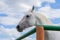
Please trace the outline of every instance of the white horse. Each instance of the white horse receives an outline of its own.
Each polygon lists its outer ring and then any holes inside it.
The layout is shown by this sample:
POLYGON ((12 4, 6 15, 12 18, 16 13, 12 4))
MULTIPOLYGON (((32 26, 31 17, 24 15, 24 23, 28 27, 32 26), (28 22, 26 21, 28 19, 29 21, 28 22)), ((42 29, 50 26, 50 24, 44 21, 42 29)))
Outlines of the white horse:
MULTIPOLYGON (((25 29, 29 27, 36 26, 35 24, 42 25, 51 25, 52 24, 50 20, 49 19, 48 20, 46 16, 41 13, 36 12, 32 11, 34 10, 34 7, 27 12, 25 13, 27 13, 22 19, 17 26, 18 27, 16 27, 19 32, 21 32, 25 29)), ((45 30, 45 40, 50 40, 50 39, 52 37, 49 35, 49 31, 45 30), (50 36, 50 38, 49 37, 50 36)), ((53 40, 55 39, 51 39, 52 40, 53 40)))

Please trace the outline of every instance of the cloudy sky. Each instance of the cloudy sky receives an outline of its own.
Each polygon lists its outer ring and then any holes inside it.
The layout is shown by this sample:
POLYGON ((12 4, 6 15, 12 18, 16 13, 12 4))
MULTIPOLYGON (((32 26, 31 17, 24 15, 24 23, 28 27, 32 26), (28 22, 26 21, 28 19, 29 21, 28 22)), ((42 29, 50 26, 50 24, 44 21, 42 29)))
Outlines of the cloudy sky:
MULTIPOLYGON (((31 10, 31 8, 34 4, 35 8, 35 12, 36 11, 42 12, 45 16, 46 14, 47 18, 49 18, 53 24, 55 24, 59 25, 60 23, 60 0, 0 0, 0 40, 14 40, 19 37, 21 36, 32 29, 33 28, 35 27, 28 28, 26 29, 22 32, 21 33, 17 32, 16 27, 16 26, 19 22, 21 19, 30 8, 31 10)), ((33 40, 31 39, 36 40, 36 33, 34 33, 34 34, 22 40, 27 40, 27 39, 31 40, 33 40)))

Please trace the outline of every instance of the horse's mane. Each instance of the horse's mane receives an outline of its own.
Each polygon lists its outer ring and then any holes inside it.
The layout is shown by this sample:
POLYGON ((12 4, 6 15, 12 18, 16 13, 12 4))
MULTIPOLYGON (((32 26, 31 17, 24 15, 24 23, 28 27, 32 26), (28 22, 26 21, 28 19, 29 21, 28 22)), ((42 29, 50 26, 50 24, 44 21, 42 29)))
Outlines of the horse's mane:
POLYGON ((44 23, 41 25, 52 25, 51 21, 44 15, 41 13, 36 13, 35 15, 44 23))

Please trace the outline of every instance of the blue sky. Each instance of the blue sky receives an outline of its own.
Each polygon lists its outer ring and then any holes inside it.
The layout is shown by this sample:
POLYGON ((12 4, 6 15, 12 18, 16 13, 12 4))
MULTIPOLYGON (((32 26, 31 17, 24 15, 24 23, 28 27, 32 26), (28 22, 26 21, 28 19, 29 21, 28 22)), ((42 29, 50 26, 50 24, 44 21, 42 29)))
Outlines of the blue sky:
MULTIPOLYGON (((22 0, 16 0, 14 1, 14 0, 10 0, 10 1, 9 0, 0 0, 0 27, 1 29, 0 29, 0 40, 14 40, 20 36, 24 34, 27 32, 32 29, 31 28, 29 28, 25 30, 22 33, 17 32, 15 28, 16 28, 16 26, 23 16, 25 15, 24 12, 26 12, 25 9, 28 10, 28 8, 30 8, 32 6, 32 4, 34 4, 35 5, 35 9, 37 11, 41 10, 41 12, 45 13, 46 15, 49 15, 47 16, 51 21, 53 24, 60 24, 60 16, 59 15, 60 15, 59 11, 60 12, 60 0, 53 0, 53 3, 52 0, 50 0, 48 1, 46 0, 47 1, 43 0, 43 1, 41 1, 39 0, 39 2, 37 1, 37 2, 33 1, 32 2, 30 0, 28 2, 23 2, 24 0, 23 1, 22 0), (22 6, 25 6, 25 8, 24 7, 20 7, 21 6, 21 3, 26 3, 26 4, 29 4, 28 6, 24 4, 22 4, 22 6), (38 5, 35 5, 36 4, 40 3, 39 6, 38 5), (21 3, 19 1, 21 1, 21 3), (31 3, 33 3, 31 4, 31 3), (30 29, 28 30, 28 29, 30 29), (30 1, 30 2, 29 2, 30 1), (50 1, 51 1, 51 2, 50 1), (41 3, 40 2, 41 2, 41 3), (20 3, 20 4, 19 4, 20 3), (47 9, 46 8, 47 8, 47 9), (46 10, 45 10, 46 9, 46 10), (53 14, 52 13, 53 13, 53 14), (51 15, 52 14, 52 15, 51 15), (28 30, 28 31, 27 31, 28 30), (18 35, 18 36, 17 36, 18 35)), ((26 39, 23 40, 26 40, 28 38, 29 40, 32 40, 33 39, 33 40, 37 40, 35 39, 36 38, 36 34, 34 34, 26 38, 26 39)), ((27 0, 26 0, 27 1, 27 0)), ((34 27, 33 28, 34 28, 34 27)))
MULTIPOLYGON (((56 3, 50 3, 49 4, 51 7, 51 8, 56 9, 60 9, 60 0, 55 0, 56 3)), ((47 3, 48 5, 48 2, 44 2, 43 1, 42 6, 45 6, 47 3)))

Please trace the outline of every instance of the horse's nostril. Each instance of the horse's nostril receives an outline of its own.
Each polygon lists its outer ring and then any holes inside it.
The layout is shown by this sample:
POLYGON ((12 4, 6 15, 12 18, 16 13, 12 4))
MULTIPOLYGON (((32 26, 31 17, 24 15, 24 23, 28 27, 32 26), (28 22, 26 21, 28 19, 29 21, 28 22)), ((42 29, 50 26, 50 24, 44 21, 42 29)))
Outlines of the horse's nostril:
POLYGON ((15 28, 19 28, 20 26, 19 25, 15 28))
POLYGON ((17 31, 22 32, 23 30, 19 25, 15 28, 17 28, 17 31))

